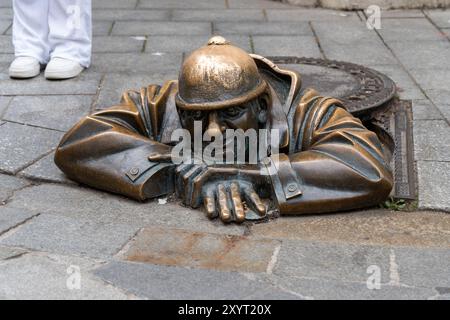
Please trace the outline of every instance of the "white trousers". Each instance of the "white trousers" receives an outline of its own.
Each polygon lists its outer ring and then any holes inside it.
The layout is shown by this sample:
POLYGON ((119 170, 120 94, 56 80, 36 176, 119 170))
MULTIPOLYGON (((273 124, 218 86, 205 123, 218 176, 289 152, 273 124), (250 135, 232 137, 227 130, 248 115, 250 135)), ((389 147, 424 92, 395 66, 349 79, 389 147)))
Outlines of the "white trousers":
POLYGON ((51 58, 57 57, 69 59, 79 62, 84 67, 89 67, 91 58, 92 36, 92 23, 91 0, 13 0, 13 9, 14 13, 13 28, 13 42, 16 57, 25 56, 30 56, 39 60, 42 64, 46 64, 51 58))

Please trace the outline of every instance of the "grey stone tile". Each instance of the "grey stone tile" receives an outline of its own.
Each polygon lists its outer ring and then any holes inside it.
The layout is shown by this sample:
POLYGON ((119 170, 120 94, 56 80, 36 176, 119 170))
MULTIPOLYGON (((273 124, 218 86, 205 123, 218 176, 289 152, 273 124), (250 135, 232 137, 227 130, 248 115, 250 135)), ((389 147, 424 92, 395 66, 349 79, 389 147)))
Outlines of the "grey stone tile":
POLYGON ((421 69, 450 69, 450 62, 448 58, 450 54, 450 43, 443 41, 422 41, 418 40, 414 42, 398 40, 397 41, 388 43, 388 45, 393 51, 400 61, 405 65, 408 70, 421 69))
POLYGON ((112 21, 93 21, 92 32, 93 36, 104 36, 109 35, 112 29, 113 23, 112 21))
POLYGON ((255 0, 228 0, 229 7, 232 8, 278 8, 291 9, 296 8, 291 5, 285 4, 277 1, 263 0, 253 1, 255 0))
POLYGON ((8 27, 9 29, 12 23, 10 20, 0 20, 0 34, 3 34, 7 29, 8 31, 8 27))
POLYGON ((13 195, 14 191, 22 188, 30 184, 30 183, 22 179, 20 179, 16 177, 3 174, 0 174, 0 204, 4 204, 2 203, 7 200, 9 197, 13 195))
POLYGON ((98 53, 93 55, 93 63, 91 67, 92 71, 96 72, 117 73, 123 72, 136 73, 150 72, 153 73, 168 73, 177 71, 181 63, 182 54, 172 53, 154 54, 134 53, 98 53))
POLYGON ((10 173, 15 173, 47 153, 55 147, 62 136, 62 133, 56 131, 22 125, 8 122, 0 127, 0 170, 10 173))
POLYGON ((94 9, 97 8, 111 8, 124 9, 122 8, 129 9, 133 9, 136 7, 138 0, 96 0, 92 1, 92 6, 94 9))
POLYGON ((442 120, 422 120, 418 121, 414 121, 414 140, 415 158, 416 160, 439 161, 450 161, 450 128, 446 122, 442 120))
POLYGON ((9 97, 0 96, 0 119, 2 118, 10 103, 12 99, 13 98, 9 97))
POLYGON ((0 7, 4 8, 8 8, 12 7, 12 2, 8 0, 0 0, 0 7))
POLYGON ((74 255, 84 255, 89 257, 106 259, 116 254, 137 231, 138 227, 128 224, 121 224, 117 223, 101 224, 88 220, 69 218, 64 216, 47 214, 41 214, 23 226, 12 234, 0 241, 0 243, 5 245, 22 247, 35 250, 56 253, 74 255))
POLYGON ((141 230, 123 254, 123 260, 162 265, 208 269, 224 271, 249 272, 266 272, 275 250, 280 243, 279 241, 266 239, 253 240, 243 236, 224 235, 202 232, 197 232, 168 228, 149 227, 141 230))
POLYGON ((177 21, 235 21, 239 22, 246 21, 262 21, 265 19, 262 10, 254 9, 229 9, 225 10, 221 9, 207 9, 205 10, 174 10, 172 14, 172 20, 177 21))
POLYGON ((313 8, 293 8, 293 7, 288 10, 282 9, 268 9, 266 10, 268 21, 326 21, 335 20, 340 22, 343 21, 351 20, 355 22, 359 22, 360 20, 354 12, 346 11, 348 12, 341 11, 313 8))
POLYGON ((177 9, 207 9, 220 8, 225 9, 225 0, 185 0, 181 1, 175 0, 167 0, 163 1, 155 0, 140 0, 139 3, 138 8, 158 9, 162 8, 177 9))
POLYGON ((383 10, 381 14, 382 19, 401 18, 424 18, 424 15, 422 11, 417 9, 395 9, 393 10, 383 10))
POLYGON ((426 91, 431 100, 433 101, 439 110, 448 122, 450 123, 450 90, 431 89, 427 89, 426 91))
MULTIPOLYGON (((423 300, 435 296, 437 292, 430 288, 420 288, 396 286, 381 284, 380 289, 368 289, 366 283, 358 283, 324 279, 310 279, 286 277, 277 278, 277 284, 286 290, 308 299, 325 300, 414 300, 423 300)), ((371 275, 367 273, 367 278, 371 275)))
POLYGON ((426 18, 422 19, 412 18, 410 19, 406 18, 404 19, 385 19, 382 23, 382 27, 379 32, 384 40, 388 42, 395 42, 401 39, 402 40, 416 41, 423 40, 442 40, 444 39, 440 33, 426 18))
MULTIPOLYGON (((141 74, 107 74, 104 79, 103 86, 96 103, 95 108, 100 109, 110 107, 119 104, 122 94, 127 90, 133 89, 138 90, 151 84, 157 84, 162 85, 164 81, 176 79, 178 78, 177 72, 173 70, 172 74, 159 74, 153 73, 141 74)), ((178 65, 181 66, 181 59, 178 65)))
POLYGON ((54 153, 51 153, 25 169, 26 170, 21 171, 18 175, 34 180, 49 182, 60 183, 65 183, 74 184, 74 182, 68 179, 60 169, 56 165, 54 162, 54 153))
POLYGON ((101 74, 97 74, 90 71, 84 71, 81 75, 75 78, 61 81, 50 81, 45 79, 43 74, 35 78, 23 80, 11 79, 9 78, 8 74, 4 73, 0 74, 0 95, 59 95, 63 94, 65 95, 78 94, 87 95, 96 94, 99 83, 101 78, 101 74))
POLYGON ((0 20, 12 20, 13 18, 13 12, 12 8, 0 8, 0 20))
POLYGON ((214 34, 226 35, 230 34, 251 35, 308 35, 312 36, 313 34, 307 22, 246 22, 238 23, 228 22, 215 22, 214 25, 214 34))
POLYGON ((320 42, 327 59, 345 61, 363 65, 370 67, 384 65, 396 65, 398 62, 389 50, 380 42, 371 41, 369 42, 362 42, 356 43, 351 46, 334 44, 330 42, 320 42))
POLYGON ((418 188, 419 208, 423 208, 439 210, 450 210, 450 162, 426 161, 417 161, 418 188))
POLYGON ((372 68, 384 74, 389 77, 395 82, 397 89, 397 93, 401 99, 413 100, 416 99, 422 100, 426 99, 423 93, 418 86, 413 80, 411 76, 401 67, 398 65, 381 65, 379 66, 372 66, 372 68))
POLYGON ((14 48, 12 42, 11 36, 0 36, 0 53, 10 53, 10 54, 14 53, 14 48))
POLYGON ((83 188, 58 184, 43 184, 28 188, 16 193, 13 199, 9 202, 7 206, 26 209, 38 213, 45 213, 65 216, 76 220, 91 221, 95 225, 123 224, 140 227, 153 226, 162 226, 170 228, 178 228, 187 230, 236 235, 244 234, 245 227, 237 225, 225 225, 221 222, 216 220, 212 221, 207 218, 204 212, 184 207, 176 202, 169 202, 161 206, 157 201, 137 202, 123 197, 101 192, 88 188, 83 188))
POLYGON ((299 296, 292 293, 288 291, 284 291, 274 287, 275 288, 271 288, 263 290, 259 290, 251 295, 244 298, 244 299, 253 300, 304 300, 304 297, 299 296))
POLYGON ((0 288, 0 298, 5 299, 25 299, 38 300, 43 299, 48 300, 59 299, 69 300, 92 299, 113 300, 134 298, 119 289, 105 283, 91 274, 90 271, 98 265, 97 261, 90 260, 78 257, 39 253, 28 253, 18 258, 8 260, 0 265, 0 280, 2 284, 0 288), (68 286, 68 283, 76 286, 76 279, 78 270, 80 278, 80 288, 78 289, 68 286), (74 278, 73 282, 69 281, 74 278))
POLYGON ((119 21, 123 20, 130 21, 160 21, 169 20, 169 10, 145 10, 141 9, 137 10, 125 9, 93 9, 93 20, 96 21, 106 20, 107 21, 119 21))
POLYGON ((104 280, 118 287, 126 290, 138 296, 153 299, 172 299, 176 300, 189 299, 197 300, 200 299, 241 299, 266 287, 265 284, 250 280, 239 273, 223 272, 199 269, 189 269, 177 267, 168 267, 164 266, 118 262, 114 261, 95 270, 94 274, 104 280))
POLYGON ((361 43, 377 43, 382 44, 382 42, 374 31, 368 29, 364 23, 358 20, 357 21, 351 20, 347 21, 336 21, 332 20, 330 21, 313 21, 312 25, 322 45, 328 45, 330 46, 334 44, 347 46, 350 48, 361 43))
POLYGON ((34 216, 37 214, 23 209, 11 208, 4 206, 0 206, 0 235, 28 220, 34 216))
POLYGON ((140 22, 130 21, 117 21, 113 28, 112 35, 130 35, 134 36, 143 35, 205 35, 205 38, 211 34, 211 23, 207 22, 171 22, 163 21, 165 22, 147 21, 140 22))
MULTIPOLYGON (((149 36, 147 42, 146 48, 146 52, 154 53, 155 52, 190 52, 197 49, 202 46, 206 45, 209 37, 203 36, 149 36)), ((250 36, 230 35, 226 37, 228 41, 237 46, 251 53, 250 36)))
POLYGON ((5 247, 0 246, 0 260, 5 260, 15 258, 26 253, 27 253, 27 251, 23 249, 19 248, 5 247))
POLYGON ((254 36, 252 37, 255 53, 265 56, 293 56, 314 57, 321 58, 322 56, 316 41, 314 37, 310 36, 254 36))
POLYGON ((330 243, 326 244, 317 242, 303 241, 285 240, 282 245, 274 272, 275 275, 332 280, 360 282, 365 282, 367 278, 367 268, 372 265, 377 265, 380 269, 382 279, 386 279, 383 283, 389 282, 389 250, 382 247, 339 244, 330 243))
POLYGON ((118 36, 104 36, 100 37, 94 37, 93 40, 92 51, 96 53, 138 53, 143 51, 145 41, 144 37, 118 36))
POLYGON ((3 118, 8 121, 10 121, 42 127, 64 131, 68 130, 82 117, 88 114, 93 100, 93 96, 72 95, 54 96, 20 96, 14 97, 8 109, 3 118))
POLYGON ((437 10, 427 10, 425 11, 427 15, 438 27, 443 28, 450 28, 450 10, 441 10, 435 9, 437 10))
POLYGON ((450 259, 450 250, 446 249, 431 249, 401 248, 395 248, 395 260, 398 267, 399 279, 401 284, 404 285, 419 287, 450 287, 450 267, 449 263, 450 259))
MULTIPOLYGON (((445 90, 450 91, 445 85, 445 84, 449 83, 450 79, 450 75, 449 71, 442 67, 434 69, 423 68, 419 68, 411 69, 410 71, 412 75, 423 89, 426 91, 430 90, 445 90)), ((435 98, 438 95, 434 95, 435 98)))
POLYGON ((413 212, 405 212, 375 209, 345 212, 328 215, 316 215, 297 217, 281 217, 274 221, 252 225, 250 230, 251 237, 257 239, 274 239, 283 240, 287 239, 309 241, 334 244, 343 243, 359 245, 368 245, 388 247, 450 248, 450 239, 448 235, 450 231, 450 215, 446 213, 425 211, 413 212))
POLYGON ((413 118, 415 120, 442 120, 443 118, 441 114, 437 108, 428 100, 413 100, 412 102, 413 118))

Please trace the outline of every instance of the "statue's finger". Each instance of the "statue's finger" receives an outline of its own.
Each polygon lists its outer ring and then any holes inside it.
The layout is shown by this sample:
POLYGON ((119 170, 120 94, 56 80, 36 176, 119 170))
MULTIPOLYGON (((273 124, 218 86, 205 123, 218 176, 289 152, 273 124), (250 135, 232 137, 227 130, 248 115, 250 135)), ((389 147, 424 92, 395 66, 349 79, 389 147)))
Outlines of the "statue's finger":
POLYGON ((171 162, 173 159, 171 153, 162 153, 164 154, 158 153, 153 153, 148 156, 149 161, 156 162, 171 162))
POLYGON ((246 187, 244 191, 245 194, 247 199, 260 215, 265 215, 266 211, 266 208, 259 196, 252 187, 246 187))
POLYGON ((203 170, 203 167, 197 166, 199 165, 195 165, 192 167, 182 175, 182 181, 184 189, 184 195, 185 203, 189 205, 190 205, 194 204, 191 202, 191 196, 193 189, 192 183, 192 179, 203 170))
POLYGON ((243 205, 241 199, 241 194, 239 189, 239 185, 237 183, 233 182, 230 187, 231 198, 233 205, 233 210, 236 218, 236 222, 241 223, 245 220, 245 215, 243 205))
POLYGON ((191 164, 180 164, 182 165, 178 165, 175 170, 175 185, 176 193, 179 198, 182 198, 184 194, 184 185, 182 180, 182 176, 184 172, 188 171, 193 165, 191 164))
POLYGON ((192 181, 192 187, 191 202, 195 208, 195 204, 198 203, 201 196, 203 185, 207 182, 209 177, 214 173, 214 168, 211 168, 205 167, 203 171, 198 174, 192 181))
POLYGON ((207 215, 208 218, 212 219, 217 217, 217 214, 215 202, 215 198, 213 188, 209 188, 206 192, 203 199, 204 204, 207 215))
POLYGON ((226 190, 223 184, 219 184, 217 187, 217 198, 219 206, 219 213, 220 217, 223 222, 230 222, 231 220, 231 211, 229 207, 228 208, 228 203, 227 199, 226 190))

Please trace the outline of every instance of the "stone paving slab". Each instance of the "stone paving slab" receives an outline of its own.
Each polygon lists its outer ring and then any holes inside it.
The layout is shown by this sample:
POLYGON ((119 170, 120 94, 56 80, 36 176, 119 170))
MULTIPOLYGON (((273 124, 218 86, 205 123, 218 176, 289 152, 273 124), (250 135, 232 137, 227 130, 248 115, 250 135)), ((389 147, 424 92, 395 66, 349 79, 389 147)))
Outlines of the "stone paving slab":
POLYGON ((7 199, 13 195, 14 191, 18 190, 30 184, 28 181, 13 176, 2 174, 0 174, 0 204, 3 204, 7 199))
POLYGON ((374 31, 368 29, 363 22, 350 20, 351 21, 313 21, 312 25, 321 43, 321 44, 330 46, 334 44, 352 47, 361 43, 364 43, 370 45, 377 43, 382 44, 382 42, 374 31))
POLYGON ((431 40, 444 40, 444 38, 437 28, 436 28, 426 19, 411 19, 405 18, 407 19, 387 19, 383 20, 382 28, 378 31, 386 42, 395 42, 401 40, 403 41, 408 40, 412 41, 431 40))
POLYGON ((449 195, 450 185, 450 162, 426 161, 417 161, 418 181, 418 189, 419 208, 425 208, 450 211, 450 199, 449 195))
POLYGON ((9 173, 16 173, 26 166, 43 156, 55 148, 55 147, 62 137, 62 133, 57 131, 34 127, 12 123, 8 122, 0 127, 0 170, 9 173))
POLYGON ((256 9, 229 9, 225 10, 221 9, 206 9, 204 10, 173 10, 172 15, 172 20, 175 21, 242 21, 264 21, 265 17, 262 10, 256 9))
POLYGON ((140 37, 120 36, 114 36, 116 37, 108 36, 102 36, 100 37, 94 37, 92 51, 95 53, 137 53, 142 52, 144 48, 145 38, 140 37))
POLYGON ((12 99, 13 98, 9 97, 0 96, 0 119, 1 119, 8 106, 12 99))
POLYGON ((265 0, 253 1, 255 0, 227 0, 229 8, 264 8, 268 9, 272 8, 289 9, 293 9, 292 5, 285 4, 277 1, 265 0))
POLYGON ((11 36, 0 36, 0 53, 7 53, 11 54, 14 53, 14 50, 11 38, 11 36))
POLYGON ((64 254, 72 254, 104 259, 110 258, 118 252, 134 235, 139 229, 131 224, 109 223, 96 223, 90 220, 69 218, 64 216, 47 214, 41 214, 26 224, 17 229, 14 233, 1 240, 0 243, 4 245, 22 247, 35 250, 64 254))
POLYGON ((37 215, 38 214, 23 209, 9 208, 4 206, 0 206, 0 234, 3 234, 9 230, 21 224, 37 215))
POLYGON ((312 36, 313 34, 307 22, 243 22, 239 23, 227 22, 215 22, 213 25, 213 29, 215 34, 226 35, 232 34, 249 35, 308 35, 312 36))
POLYGON ((155 35, 205 35, 205 37, 211 34, 211 23, 207 22, 166 22, 144 21, 140 22, 130 21, 117 21, 114 25, 112 32, 112 35, 130 35, 134 36, 155 35))
POLYGON ((5 8, 11 8, 12 6, 12 2, 7 0, 0 0, 0 7, 5 8))
POLYGON ((54 151, 48 155, 44 157, 22 171, 17 174, 26 178, 34 180, 55 183, 76 184, 67 178, 64 174, 56 165, 54 161, 54 151))
POLYGON ((1 261, 10 259, 18 257, 23 254, 29 252, 25 250, 20 248, 6 247, 4 247, 0 246, 0 264, 1 262, 1 261))
POLYGON ((339 22, 350 20, 355 22, 360 21, 356 13, 348 11, 339 11, 323 9, 292 8, 288 10, 284 9, 267 9, 266 12, 268 21, 326 21, 335 20, 339 22))
POLYGON ((322 58, 322 54, 314 37, 310 36, 253 36, 252 39, 254 47, 255 53, 265 56, 292 56, 311 57, 322 58))
POLYGON ((107 21, 93 21, 93 23, 92 32, 93 36, 105 36, 109 35, 112 30, 113 24, 113 22, 107 21))
POLYGON ((435 69, 424 68, 415 68, 410 70, 411 73, 416 80, 419 84, 425 91, 432 90, 437 90, 437 92, 443 90, 450 91, 445 85, 450 79, 450 75, 448 71, 445 67, 438 68, 437 65, 435 69))
POLYGON ((429 100, 413 100, 412 103, 413 116, 414 120, 443 120, 442 114, 439 111, 429 100))
POLYGON ((2 34, 7 30, 9 29, 12 23, 10 20, 0 20, 0 34, 2 34))
MULTIPOLYGON (((277 275, 328 280, 347 281, 364 283, 367 279, 367 268, 372 265, 378 265, 382 279, 389 279, 389 271, 390 252, 388 248, 374 246, 354 245, 315 242, 295 240, 284 240, 279 253, 273 273, 277 275)), ((381 282, 385 283, 389 280, 381 282)))
POLYGON ((155 73, 162 73, 177 72, 181 63, 182 54, 173 53, 155 54, 134 53, 98 53, 93 56, 93 64, 91 68, 92 72, 107 73, 119 73, 123 72, 134 73, 140 73, 144 72, 155 73))
POLYGON ((175 0, 166 0, 162 1, 156 0, 140 0, 137 8, 156 9, 178 9, 182 8, 189 9, 213 9, 217 8, 226 9, 225 0, 185 0, 181 1, 175 0))
POLYGON ((450 28, 450 10, 426 10, 425 12, 426 14, 438 27, 443 28, 450 28))
POLYGON ((76 220, 90 221, 94 224, 102 225, 115 224, 143 227, 152 226, 162 226, 170 228, 179 228, 187 230, 234 235, 243 235, 246 229, 241 225, 225 225, 217 220, 212 221, 206 218, 206 214, 201 211, 183 207, 177 203, 169 202, 165 204, 159 204, 157 200, 143 203, 87 188, 74 187, 57 184, 41 184, 16 193, 14 198, 9 202, 7 206, 26 209, 38 213, 46 213, 64 216, 76 220))
POLYGON ((274 252, 281 243, 273 240, 252 240, 242 236, 221 235, 202 232, 193 232, 179 229, 157 228, 145 228, 138 234, 124 254, 124 260, 138 262, 143 262, 152 264, 198 268, 226 271, 253 272, 266 272, 274 252))
POLYGON ((286 290, 304 297, 307 299, 327 300, 331 299, 348 300, 422 300, 440 296, 436 290, 429 288, 417 288, 386 285, 381 285, 379 290, 375 289, 372 290, 368 289, 366 283, 360 283, 323 279, 311 279, 291 277, 278 277, 277 284, 286 290))
POLYGON ((168 10, 154 10, 132 9, 119 9, 115 8, 111 9, 96 9, 94 8, 92 12, 93 20, 96 21, 103 21, 101 20, 110 21, 119 21, 123 20, 130 21, 162 21, 169 20, 170 15, 168 10))
POLYGON ((377 66, 372 66, 372 68, 384 74, 392 79, 396 85, 397 89, 397 93, 401 99, 408 100, 425 100, 426 98, 418 85, 414 81, 410 75, 401 67, 397 65, 375 65, 377 66))
POLYGON ((185 299, 194 300, 203 299, 214 300, 218 299, 235 300, 244 298, 264 289, 269 285, 251 280, 244 275, 232 272, 223 272, 201 269, 190 269, 178 267, 168 267, 155 265, 120 262, 113 261, 95 270, 94 274, 104 280, 137 296, 152 299, 173 299, 178 300, 185 299))
POLYGON ((450 231, 450 214, 426 211, 416 212, 404 212, 372 209, 348 213, 341 213, 317 216, 283 217, 269 223, 252 225, 250 230, 252 238, 261 239, 286 239, 316 241, 332 243, 344 243, 366 245, 398 246, 450 248, 450 239, 448 235, 450 231))
MULTIPOLYGON (((190 52, 202 46, 206 45, 209 39, 209 36, 202 35, 194 36, 175 36, 149 36, 147 40, 145 51, 150 53, 161 52, 190 52)), ((248 52, 252 52, 249 36, 231 35, 226 37, 228 41, 241 48, 248 52)))
POLYGON ((395 9, 393 10, 383 10, 382 13, 382 19, 386 19, 407 18, 423 18, 425 17, 422 11, 417 9, 413 9, 409 10, 405 9, 395 9))
POLYGON ((132 9, 136 8, 138 1, 139 0, 95 0, 93 1, 92 2, 92 6, 94 9, 97 8, 106 8, 125 9, 132 9))
POLYGON ((424 120, 422 121, 415 121, 413 126, 414 132, 414 143, 415 159, 418 161, 422 160, 433 161, 450 161, 450 128, 446 122, 442 120, 424 120), (435 143, 439 140, 439 144, 435 143))
POLYGON ((101 77, 100 74, 88 71, 75 78, 62 81, 50 81, 45 79, 43 74, 33 79, 20 80, 10 79, 6 73, 0 73, 0 95, 58 95, 83 94, 85 95, 96 94, 101 77))
MULTIPOLYGON (((177 72, 173 70, 172 74, 159 74, 155 73, 141 74, 132 74, 128 73, 124 74, 116 73, 106 75, 103 82, 102 89, 94 106, 98 109, 110 107, 119 104, 122 94, 127 90, 138 90, 143 87, 153 84, 157 84, 162 85, 164 81, 170 80, 179 78, 177 72)), ((181 67, 181 60, 179 64, 181 67)))
POLYGON ((93 96, 75 95, 65 95, 63 96, 20 96, 14 97, 3 117, 4 120, 64 131, 68 130, 85 115, 89 114, 90 108, 93 100, 93 96))
POLYGON ((76 300, 83 299, 89 300, 94 299, 112 299, 116 300, 131 299, 135 297, 128 294, 103 282, 90 274, 90 270, 98 265, 97 261, 71 256, 66 256, 33 252, 25 254, 17 258, 5 261, 0 263, 0 299, 35 299, 39 300, 43 299, 47 300, 60 299, 72 299, 76 300), (76 283, 77 275, 73 273, 79 271, 80 279, 80 290, 73 287, 76 283))
POLYGON ((12 8, 4 8, 0 7, 0 20, 8 20, 12 19, 13 13, 12 8))

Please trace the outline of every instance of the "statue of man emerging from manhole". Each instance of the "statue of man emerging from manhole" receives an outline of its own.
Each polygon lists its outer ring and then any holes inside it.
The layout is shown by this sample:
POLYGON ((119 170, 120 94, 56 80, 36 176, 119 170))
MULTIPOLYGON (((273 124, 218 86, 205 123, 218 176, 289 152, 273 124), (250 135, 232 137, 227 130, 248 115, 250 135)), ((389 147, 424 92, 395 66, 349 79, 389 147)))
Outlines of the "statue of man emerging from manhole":
POLYGON ((178 81, 168 81, 163 86, 151 85, 138 91, 128 91, 123 96, 121 104, 86 117, 73 127, 63 138, 56 152, 55 162, 70 178, 96 188, 143 200, 176 192, 186 205, 196 208, 203 206, 209 218, 219 217, 224 222, 241 222, 256 215, 263 216, 271 209, 278 209, 281 215, 333 212, 365 207, 381 203, 389 194, 392 187, 392 176, 377 135, 364 127, 359 119, 353 117, 337 99, 319 96, 314 90, 301 90, 301 79, 299 73, 281 69, 263 57, 249 54, 227 42, 224 38, 216 36, 184 60, 178 81), (255 135, 257 141, 247 138, 239 149, 224 137, 233 130, 245 133, 250 131, 266 133, 255 135), (180 160, 174 152, 180 141, 173 141, 173 133, 181 130, 190 137, 183 139, 194 151, 194 156, 186 156, 186 148, 178 154, 184 161, 180 160), (236 161, 242 149, 246 160, 251 156, 249 150, 257 144, 259 148, 254 161, 236 161), (225 161, 207 161, 201 157, 209 147, 209 157, 225 161), (217 148, 210 148, 212 143, 223 147, 223 153, 217 148))

